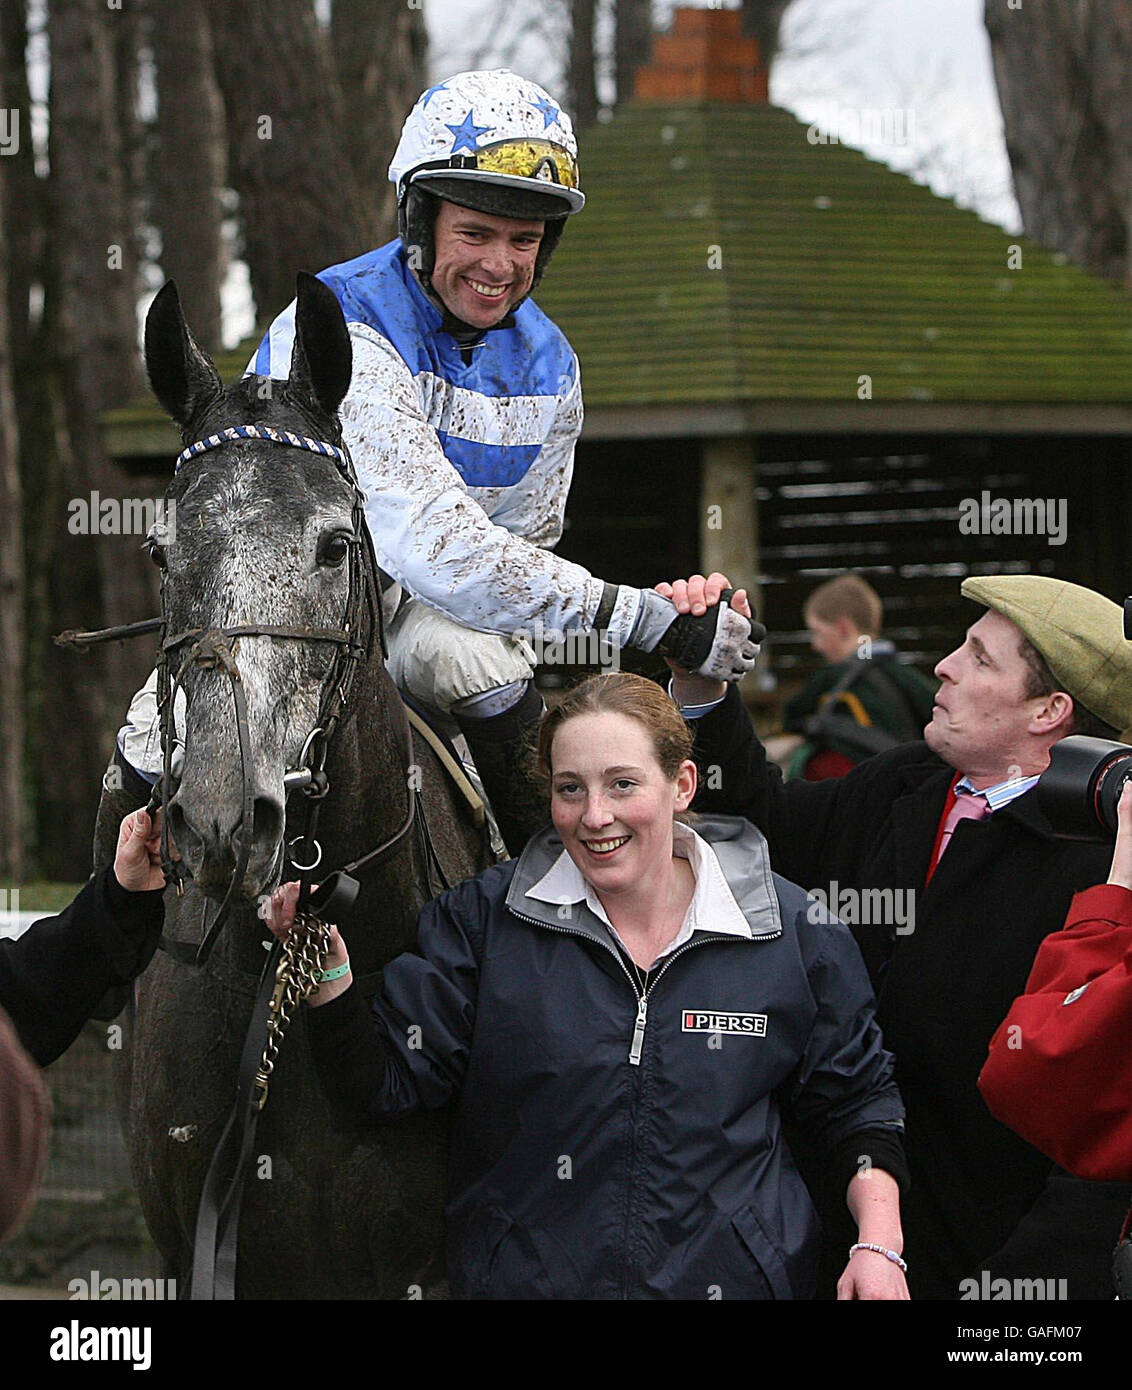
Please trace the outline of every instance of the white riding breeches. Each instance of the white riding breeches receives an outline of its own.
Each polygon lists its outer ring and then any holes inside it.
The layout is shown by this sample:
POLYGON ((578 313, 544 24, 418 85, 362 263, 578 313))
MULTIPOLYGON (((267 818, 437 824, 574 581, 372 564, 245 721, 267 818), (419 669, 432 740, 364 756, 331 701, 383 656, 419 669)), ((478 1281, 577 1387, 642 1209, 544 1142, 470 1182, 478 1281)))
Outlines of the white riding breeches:
POLYGON ((389 653, 387 667, 397 686, 422 703, 447 713, 457 701, 519 681, 524 683, 534 675, 536 655, 522 639, 480 632, 459 625, 418 600, 408 598, 387 630, 389 653))
MULTIPOLYGON (((155 668, 150 674, 146 682, 131 700, 125 724, 118 732, 118 745, 126 761, 148 781, 155 781, 163 772, 163 759, 157 698, 157 672, 155 668)), ((186 699, 183 691, 178 690, 174 700, 174 719, 176 740, 184 741, 186 699)))

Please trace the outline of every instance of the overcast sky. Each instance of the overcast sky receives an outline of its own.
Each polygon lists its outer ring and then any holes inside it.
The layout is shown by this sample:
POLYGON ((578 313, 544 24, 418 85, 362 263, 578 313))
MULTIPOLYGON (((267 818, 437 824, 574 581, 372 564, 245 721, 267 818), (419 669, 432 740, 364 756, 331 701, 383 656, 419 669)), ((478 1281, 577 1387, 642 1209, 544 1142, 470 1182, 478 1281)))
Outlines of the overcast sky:
MULTIPOLYGON (((890 166, 905 172, 1012 231, 1021 229, 1011 183, 980 0, 793 0, 783 25, 783 46, 772 72, 771 100, 890 166), (880 139, 861 139, 862 111, 868 111, 880 139)), ((565 54, 565 0, 422 0, 430 39, 429 80, 435 81, 471 66, 508 66, 540 82, 560 98, 565 54)), ((223 338, 229 347, 253 329, 253 313, 246 266, 233 264, 223 294, 223 338)), ((654 24, 667 27, 673 5, 667 0, 653 0, 654 24)), ((599 26, 599 47, 609 39, 609 0, 599 0, 605 6, 599 26)), ((585 183, 584 139, 580 162, 585 183)))
MULTIPOLYGON (((1018 225, 980 0, 794 0, 785 17, 782 50, 772 75, 771 100, 824 127, 837 120, 843 143, 854 144, 856 113, 865 108, 893 114, 885 139, 861 142, 871 155, 928 183, 935 190, 1016 231, 1018 225)), ((502 61, 553 89, 561 86, 564 0, 423 0, 431 40, 430 78, 436 80, 473 63, 489 67, 502 61)), ((667 25, 672 6, 669 0, 653 0, 654 23, 667 25)))

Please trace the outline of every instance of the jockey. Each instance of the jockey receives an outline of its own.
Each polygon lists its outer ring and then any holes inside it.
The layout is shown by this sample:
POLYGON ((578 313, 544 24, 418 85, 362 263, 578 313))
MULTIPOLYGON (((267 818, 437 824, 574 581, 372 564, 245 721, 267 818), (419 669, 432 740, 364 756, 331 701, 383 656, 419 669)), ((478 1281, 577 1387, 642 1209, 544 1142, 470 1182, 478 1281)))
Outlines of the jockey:
MULTIPOLYGON (((380 566, 394 584, 385 594, 392 677, 414 699, 450 716, 465 737, 512 853, 545 818, 513 783, 519 745, 544 708, 533 681, 538 633, 552 640, 571 629, 597 629, 610 648, 689 647, 718 678, 735 679, 754 663, 749 624, 725 604, 693 619, 655 592, 605 582, 551 551, 560 539, 583 411, 578 360, 562 332, 527 298, 538 283, 570 217, 584 207, 571 119, 543 88, 505 69, 460 73, 425 90, 407 118, 388 173, 397 191, 399 239, 319 274, 340 300, 352 342, 354 375, 339 412, 366 502, 366 515, 380 566)), ((247 370, 259 376, 286 379, 291 364, 295 303, 274 320, 247 370)), ((150 767, 139 767, 138 745, 149 709, 131 707, 131 721, 120 737, 121 752, 141 772, 158 770, 160 752, 148 741, 150 767)))

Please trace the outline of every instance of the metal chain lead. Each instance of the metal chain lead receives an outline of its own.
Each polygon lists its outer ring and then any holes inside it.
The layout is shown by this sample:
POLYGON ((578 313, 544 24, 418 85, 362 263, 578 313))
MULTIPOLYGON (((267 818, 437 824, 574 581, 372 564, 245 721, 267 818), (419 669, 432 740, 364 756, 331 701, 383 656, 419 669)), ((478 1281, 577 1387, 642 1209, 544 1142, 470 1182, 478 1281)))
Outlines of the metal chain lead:
POLYGON ((267 1038, 255 1080, 255 1108, 262 1109, 266 1100, 271 1077, 282 1040, 295 1008, 319 988, 319 978, 330 950, 330 927, 312 915, 300 912, 296 917, 294 925, 285 942, 277 968, 275 985, 267 1026, 267 1038))

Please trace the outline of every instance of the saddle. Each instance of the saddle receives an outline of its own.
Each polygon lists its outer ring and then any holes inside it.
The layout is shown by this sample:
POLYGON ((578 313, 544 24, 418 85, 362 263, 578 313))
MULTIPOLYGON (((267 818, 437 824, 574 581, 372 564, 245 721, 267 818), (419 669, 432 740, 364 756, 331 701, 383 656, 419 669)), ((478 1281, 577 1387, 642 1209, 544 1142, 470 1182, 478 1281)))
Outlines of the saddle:
POLYGON ((468 768, 448 735, 436 721, 436 712, 417 704, 405 691, 399 691, 410 724, 431 747, 456 790, 469 807, 476 829, 483 829, 488 813, 482 787, 473 782, 468 768))

